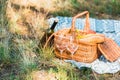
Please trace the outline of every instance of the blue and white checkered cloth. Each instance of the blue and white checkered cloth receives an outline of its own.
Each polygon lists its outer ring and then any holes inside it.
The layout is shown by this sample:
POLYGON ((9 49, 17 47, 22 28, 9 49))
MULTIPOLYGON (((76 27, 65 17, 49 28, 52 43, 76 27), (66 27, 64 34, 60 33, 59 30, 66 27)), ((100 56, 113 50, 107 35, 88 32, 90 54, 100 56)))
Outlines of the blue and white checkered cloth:
MULTIPOLYGON (((106 35, 104 36, 111 38, 120 46, 120 21, 118 20, 100 19, 102 20, 98 19, 90 18, 90 28, 98 33, 101 33, 106 35)), ((120 58, 114 62, 110 62, 105 59, 103 55, 100 58, 91 63, 87 63, 79 62, 72 60, 66 60, 64 61, 69 62, 76 66, 80 69, 82 67, 86 67, 90 68, 96 72, 100 74, 107 73, 115 73, 119 71, 120 69, 120 58)), ((55 32, 61 29, 65 28, 69 28, 71 27, 72 17, 63 17, 59 16, 57 17, 48 19, 48 21, 50 25, 51 26, 54 20, 57 18, 59 21, 56 27, 55 28, 55 32)), ((77 29, 83 29, 85 23, 85 19, 83 18, 78 18, 76 21, 75 25, 77 29)))

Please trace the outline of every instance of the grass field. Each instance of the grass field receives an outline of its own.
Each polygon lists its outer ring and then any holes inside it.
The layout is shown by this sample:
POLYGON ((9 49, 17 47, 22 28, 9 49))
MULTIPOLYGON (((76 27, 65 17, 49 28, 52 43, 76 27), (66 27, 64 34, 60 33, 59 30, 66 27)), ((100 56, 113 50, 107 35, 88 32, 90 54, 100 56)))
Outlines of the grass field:
POLYGON ((94 72, 90 69, 86 68, 79 70, 71 64, 63 62, 62 66, 60 63, 60 60, 56 58, 53 51, 53 47, 48 47, 44 50, 43 47, 38 47, 38 45, 43 43, 39 42, 44 33, 44 32, 48 27, 47 19, 54 16, 73 16, 82 11, 87 10, 91 13, 90 17, 92 17, 101 19, 115 19, 119 20, 120 18, 120 0, 68 0, 49 0, 51 1, 45 0, 37 0, 33 2, 30 2, 33 0, 28 0, 26 3, 26 0, 1 0, 0 3, 0 80, 119 80, 120 78, 120 72, 119 72, 115 74, 104 74, 100 75, 94 72))

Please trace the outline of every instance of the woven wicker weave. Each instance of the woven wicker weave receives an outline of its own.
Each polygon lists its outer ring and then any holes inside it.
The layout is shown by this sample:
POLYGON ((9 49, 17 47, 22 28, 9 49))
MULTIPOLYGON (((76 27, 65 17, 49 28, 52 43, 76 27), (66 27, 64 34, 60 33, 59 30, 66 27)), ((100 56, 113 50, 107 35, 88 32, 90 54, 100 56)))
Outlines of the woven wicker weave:
MULTIPOLYGON (((89 12, 87 11, 85 11, 79 14, 74 17, 73 17, 72 21, 72 25, 70 29, 63 29, 56 32, 51 35, 48 39, 44 47, 45 47, 52 36, 54 36, 54 45, 55 49, 54 51, 56 55, 58 58, 67 59, 71 59, 82 62, 86 62, 89 63, 93 61, 99 57, 99 54, 97 52, 97 44, 100 43, 104 42, 104 35, 100 34, 98 34, 95 32, 91 30, 90 31, 89 16, 89 12), (71 35, 73 38, 73 42, 71 43, 77 44, 75 45, 79 47, 78 48, 75 52, 74 55, 71 56, 71 54, 66 48, 62 53, 62 55, 61 55, 59 50, 57 46, 56 45, 60 39, 57 37, 61 35, 62 34, 64 38, 61 40, 60 44, 60 45, 66 42, 67 44, 65 45, 69 45, 70 39, 66 38, 71 35), (82 16, 85 15, 86 13, 86 19, 85 26, 83 30, 79 30, 75 29, 75 21, 77 18, 82 16)), ((72 44, 71 46, 73 46, 72 44)))
POLYGON ((101 52, 105 57, 105 58, 111 62, 113 62, 119 58, 120 56, 120 48, 113 40, 109 38, 105 38, 105 42, 101 44, 98 44, 98 47, 101 52))

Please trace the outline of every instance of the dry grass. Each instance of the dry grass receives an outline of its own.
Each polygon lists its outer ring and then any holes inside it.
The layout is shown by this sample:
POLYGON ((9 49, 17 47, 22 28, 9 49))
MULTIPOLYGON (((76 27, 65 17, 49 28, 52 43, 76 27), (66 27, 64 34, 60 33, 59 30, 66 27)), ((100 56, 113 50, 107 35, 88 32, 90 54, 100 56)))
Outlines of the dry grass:
POLYGON ((40 70, 42 71, 33 71, 31 75, 33 79, 34 80, 57 80, 54 73, 50 73, 50 75, 47 71, 43 70, 40 70))
POLYGON ((45 20, 47 13, 45 14, 41 14, 41 13, 30 10, 30 8, 24 8, 16 9, 15 6, 11 6, 13 5, 9 2, 11 1, 8 1, 7 9, 7 13, 6 13, 9 20, 10 27, 9 28, 10 32, 15 33, 22 35, 28 36, 32 36, 36 38, 40 37, 40 34, 42 34, 41 31, 42 33, 41 29, 45 28, 46 26, 45 20))
POLYGON ((71 6, 70 1, 68 0, 63 1, 65 0, 48 0, 50 1, 46 0, 42 1, 44 0, 34 0, 36 1, 28 0, 10 0, 11 3, 21 6, 28 7, 33 7, 39 11, 42 10, 49 12, 56 11, 66 8, 69 8, 67 7, 68 5, 70 9, 71 6), (61 7, 61 5, 62 5, 62 6, 61 7))

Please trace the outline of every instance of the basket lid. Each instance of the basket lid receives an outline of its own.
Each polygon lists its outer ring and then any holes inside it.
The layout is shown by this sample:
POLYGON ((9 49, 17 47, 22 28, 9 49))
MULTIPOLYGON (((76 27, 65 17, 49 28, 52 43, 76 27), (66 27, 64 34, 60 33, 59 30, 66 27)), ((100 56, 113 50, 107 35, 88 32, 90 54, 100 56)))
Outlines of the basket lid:
POLYGON ((98 48, 105 57, 105 58, 111 62, 112 62, 116 60, 120 57, 120 48, 113 40, 109 38, 105 38, 105 42, 101 44, 98 44, 98 48))

